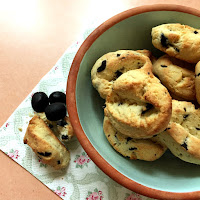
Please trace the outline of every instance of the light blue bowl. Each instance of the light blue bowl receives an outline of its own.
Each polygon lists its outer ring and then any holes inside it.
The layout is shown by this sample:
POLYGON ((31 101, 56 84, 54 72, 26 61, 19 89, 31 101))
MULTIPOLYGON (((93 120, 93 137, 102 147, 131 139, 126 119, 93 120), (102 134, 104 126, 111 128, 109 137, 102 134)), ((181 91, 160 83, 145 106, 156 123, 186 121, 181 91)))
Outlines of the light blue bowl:
POLYGON ((165 23, 180 23, 189 25, 200 29, 200 12, 190 8, 173 5, 155 5, 153 6, 145 6, 132 9, 115 16, 104 23, 93 32, 85 41, 77 53, 71 68, 68 80, 67 95, 67 105, 71 121, 78 139, 85 150, 94 162, 108 175, 116 181, 126 187, 136 192, 150 197, 162 199, 200 199, 200 166, 184 162, 175 157, 168 151, 157 161, 149 162, 134 160, 130 160, 125 158, 115 151, 108 142, 103 132, 103 120, 104 116, 102 107, 104 103, 97 92, 92 86, 90 73, 92 67, 97 59, 107 52, 115 51, 121 49, 131 49, 135 50, 142 49, 148 49, 156 56, 160 56, 161 52, 153 47, 151 40, 151 31, 152 27, 165 23))

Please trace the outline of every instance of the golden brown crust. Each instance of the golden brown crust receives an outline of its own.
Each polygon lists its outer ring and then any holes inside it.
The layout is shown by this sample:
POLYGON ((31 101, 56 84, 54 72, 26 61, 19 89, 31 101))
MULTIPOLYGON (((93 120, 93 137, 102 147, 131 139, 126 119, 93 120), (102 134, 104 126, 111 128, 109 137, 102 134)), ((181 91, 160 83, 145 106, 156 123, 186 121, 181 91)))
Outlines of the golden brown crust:
POLYGON ((66 148, 58 139, 44 121, 40 119, 36 114, 30 121, 25 134, 24 139, 24 143, 29 145, 36 154, 41 158, 43 163, 50 165, 56 169, 60 169, 64 168, 68 165, 70 158, 70 154, 68 150, 66 148))
POLYGON ((169 56, 167 55, 162 55, 153 65, 153 73, 158 76, 164 86, 165 85, 169 90, 169 91, 180 98, 187 100, 196 100, 195 84, 195 80, 194 65, 190 63, 185 62, 169 56))
POLYGON ((138 52, 146 56, 151 60, 152 64, 158 59, 153 55, 151 51, 144 49, 140 50, 136 50, 136 52, 138 52))
POLYGON ((197 63, 200 59, 200 48, 199 50, 200 42, 200 30, 193 28, 189 26, 180 24, 179 23, 175 23, 173 24, 163 24, 152 28, 152 42, 155 47, 173 57, 192 63, 197 63))
POLYGON ((172 116, 169 124, 166 130, 157 136, 161 141, 163 141, 173 154, 177 157, 187 162, 193 163, 196 164, 200 164, 200 125, 199 120, 200 122, 200 111, 199 109, 195 109, 194 105, 190 102, 180 101, 173 100, 172 107, 172 116))
POLYGON ((198 103, 200 104, 200 61, 196 64, 195 69, 195 83, 196 97, 198 103))
POLYGON ((136 160, 136 159, 148 161, 153 161, 158 159, 163 155, 166 150, 166 146, 161 144, 161 143, 153 141, 150 139, 134 139, 126 136, 117 131, 112 125, 107 117, 105 115, 104 119, 103 128, 107 139, 113 148, 122 155, 130 159, 136 160))
POLYGON ((130 70, 132 70, 140 68, 146 68, 150 69, 152 68, 152 64, 150 60, 146 55, 152 56, 151 55, 150 51, 146 50, 135 51, 131 50, 119 50, 115 52, 110 52, 104 55, 97 60, 93 67, 91 71, 91 75, 92 83, 95 89, 99 92, 100 96, 104 99, 106 99, 106 97, 110 92, 112 88, 113 82, 122 74, 130 70))
POLYGON ((46 126, 50 126, 52 131, 53 131, 53 133, 61 140, 59 141, 65 142, 71 140, 74 135, 73 127, 72 126, 70 120, 68 116, 64 116, 66 117, 62 120, 60 122, 61 125, 59 125, 59 121, 52 121, 48 120, 44 112, 40 112, 42 113, 34 113, 37 115, 48 125, 46 126))
POLYGON ((172 100, 167 90, 153 74, 150 70, 144 69, 139 69, 133 70, 127 72, 117 79, 113 85, 113 89, 111 93, 107 96, 106 101, 106 107, 104 110, 105 114, 109 119, 115 128, 120 132, 124 134, 133 138, 149 138, 165 129, 170 121, 171 113, 172 100))

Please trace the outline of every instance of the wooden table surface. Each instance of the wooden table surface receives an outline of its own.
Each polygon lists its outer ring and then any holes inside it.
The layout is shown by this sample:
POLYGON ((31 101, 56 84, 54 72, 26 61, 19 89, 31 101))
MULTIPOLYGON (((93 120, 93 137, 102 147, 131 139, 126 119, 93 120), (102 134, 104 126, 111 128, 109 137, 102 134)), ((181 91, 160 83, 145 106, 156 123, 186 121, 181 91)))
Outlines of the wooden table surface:
MULTIPOLYGON (((96 18, 98 22, 102 22, 116 14, 136 6, 159 3, 167 3, 183 5, 195 8, 200 10, 200 1, 196 0, 130 0, 106 0, 98 1, 86 0, 82 1, 78 0, 61 0, 57 1, 53 0, 17 0, 0 0, 0 67, 1 71, 0 76, 0 127, 4 123, 45 74, 51 69, 64 52, 71 44, 75 42, 78 37, 87 25, 91 18, 96 18)), ((51 191, 44 185, 25 170, 0 151, 0 199, 8 200, 13 199, 18 200, 61 199, 51 191)))

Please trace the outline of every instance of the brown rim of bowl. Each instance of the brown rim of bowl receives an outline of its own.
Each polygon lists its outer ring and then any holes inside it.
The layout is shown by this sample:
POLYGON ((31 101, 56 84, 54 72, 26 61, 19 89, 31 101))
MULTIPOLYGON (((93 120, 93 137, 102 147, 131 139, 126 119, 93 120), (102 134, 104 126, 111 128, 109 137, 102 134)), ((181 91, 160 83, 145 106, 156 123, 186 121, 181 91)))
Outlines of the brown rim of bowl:
POLYGON ((70 119, 76 135, 79 141, 83 148, 89 156, 100 169, 111 178, 123 186, 135 192, 152 198, 161 199, 174 199, 172 200, 181 199, 185 200, 194 199, 200 199, 200 191, 196 191, 192 192, 184 193, 168 192, 150 188, 142 185, 130 179, 122 174, 110 165, 96 150, 92 145, 83 130, 79 120, 76 104, 76 93, 75 95, 76 87, 76 82, 80 64, 85 54, 90 47, 96 39, 108 29, 119 22, 125 19, 135 15, 147 12, 156 11, 174 11, 186 13, 196 16, 200 17, 200 11, 189 7, 179 5, 171 4, 157 4, 155 5, 147 5, 133 8, 125 11, 114 16, 103 23, 92 32, 86 39, 81 46, 76 54, 71 67, 68 78, 67 83, 67 93, 66 91, 67 99, 67 107, 70 119))

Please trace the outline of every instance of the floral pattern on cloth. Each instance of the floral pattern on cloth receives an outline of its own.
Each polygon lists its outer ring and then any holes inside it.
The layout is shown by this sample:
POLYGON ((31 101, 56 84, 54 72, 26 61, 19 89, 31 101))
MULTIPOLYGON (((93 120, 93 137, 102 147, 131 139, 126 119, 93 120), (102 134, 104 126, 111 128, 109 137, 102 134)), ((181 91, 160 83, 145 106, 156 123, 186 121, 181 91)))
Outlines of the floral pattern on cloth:
POLYGON ((5 152, 9 157, 13 159, 13 160, 18 159, 19 155, 19 150, 16 150, 12 149, 8 152, 9 153, 5 152))
POLYGON ((88 163, 91 161, 87 154, 84 152, 80 155, 76 155, 74 162, 76 163, 76 168, 81 168, 81 170, 84 166, 88 166, 88 163))
POLYGON ((87 200, 103 200, 103 196, 102 191, 99 191, 96 187, 93 192, 89 191, 87 196, 86 199, 87 200))
POLYGON ((5 130, 9 127, 10 123, 9 125, 9 122, 6 122, 2 128, 5 130))
POLYGON ((58 196, 62 198, 63 197, 65 197, 67 193, 65 192, 66 188, 64 187, 60 187, 59 185, 55 191, 54 189, 54 193, 58 195, 58 196))

